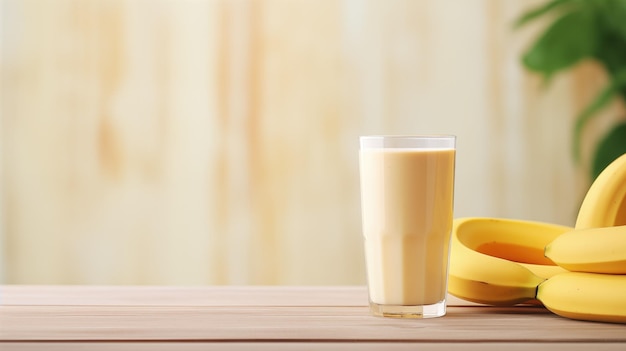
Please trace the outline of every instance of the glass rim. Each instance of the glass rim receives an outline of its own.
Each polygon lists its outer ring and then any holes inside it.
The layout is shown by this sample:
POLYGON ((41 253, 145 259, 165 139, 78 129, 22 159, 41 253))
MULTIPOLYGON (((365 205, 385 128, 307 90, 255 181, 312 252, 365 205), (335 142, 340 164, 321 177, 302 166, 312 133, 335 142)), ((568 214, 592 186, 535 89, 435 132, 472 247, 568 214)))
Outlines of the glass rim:
POLYGON ((443 139, 456 139, 456 135, 448 134, 418 134, 412 135, 408 134, 406 135, 365 135, 358 137, 361 139, 373 139, 371 140, 378 139, 378 140, 385 139, 436 139, 434 140, 443 139))
POLYGON ((456 149, 456 135, 432 134, 426 134, 422 135, 382 135, 360 136, 360 149, 407 149, 424 150, 447 149, 456 149))

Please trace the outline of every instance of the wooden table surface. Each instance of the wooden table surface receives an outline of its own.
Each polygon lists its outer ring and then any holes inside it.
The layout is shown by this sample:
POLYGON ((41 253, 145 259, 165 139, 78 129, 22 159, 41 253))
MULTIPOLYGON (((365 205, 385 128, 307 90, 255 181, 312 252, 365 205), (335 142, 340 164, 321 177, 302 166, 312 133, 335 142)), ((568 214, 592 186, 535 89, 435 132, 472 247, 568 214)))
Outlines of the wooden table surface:
POLYGON ((160 287, 138 286, 0 286, 0 350, 164 350, 339 350, 453 350, 457 349, 476 350, 617 350, 626 350, 626 325, 569 320, 555 315, 540 307, 529 306, 501 307, 482 306, 450 297, 448 304, 448 314, 441 318, 418 320, 391 319, 371 316, 366 305, 367 295, 364 287, 160 287))

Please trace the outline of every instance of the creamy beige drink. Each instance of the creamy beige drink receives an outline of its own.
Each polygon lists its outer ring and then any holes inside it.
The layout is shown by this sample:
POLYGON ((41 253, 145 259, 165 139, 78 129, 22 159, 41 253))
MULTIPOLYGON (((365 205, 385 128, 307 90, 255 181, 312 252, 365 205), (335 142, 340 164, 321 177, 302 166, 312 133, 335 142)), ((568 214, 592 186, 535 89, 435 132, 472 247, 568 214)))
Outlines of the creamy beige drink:
POLYGON ((455 157, 455 148, 428 148, 424 149, 398 148, 361 148, 360 159, 363 232, 365 241, 369 291, 371 303, 378 305, 417 306, 445 303, 449 244, 453 214, 453 192, 455 157))

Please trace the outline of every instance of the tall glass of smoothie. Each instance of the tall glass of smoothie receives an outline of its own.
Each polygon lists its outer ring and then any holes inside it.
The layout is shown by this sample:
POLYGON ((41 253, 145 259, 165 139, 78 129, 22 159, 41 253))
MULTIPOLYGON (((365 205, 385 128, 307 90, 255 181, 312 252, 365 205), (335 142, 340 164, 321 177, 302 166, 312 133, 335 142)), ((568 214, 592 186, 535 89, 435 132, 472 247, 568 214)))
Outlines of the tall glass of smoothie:
POLYGON ((360 167, 362 222, 365 250, 370 311, 377 316, 408 318, 423 318, 445 316, 450 241, 453 217, 453 204, 456 140, 454 136, 443 135, 421 136, 364 136, 360 138, 360 167))

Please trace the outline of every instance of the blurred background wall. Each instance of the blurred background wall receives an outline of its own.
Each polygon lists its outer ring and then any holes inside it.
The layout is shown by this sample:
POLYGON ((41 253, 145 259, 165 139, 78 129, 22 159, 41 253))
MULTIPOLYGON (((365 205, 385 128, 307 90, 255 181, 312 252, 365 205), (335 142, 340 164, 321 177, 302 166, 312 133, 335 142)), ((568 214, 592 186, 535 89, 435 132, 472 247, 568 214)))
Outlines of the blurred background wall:
POLYGON ((455 217, 492 216, 537 220, 572 225, 589 180, 570 157, 572 119, 605 80, 595 67, 586 64, 544 86, 540 78, 523 70, 518 58, 540 28, 512 31, 512 21, 539 1, 513 0, 81 0, 2 0, 2 71, 0 207, 0 282, 12 284, 357 284, 365 283, 361 241, 357 154, 359 134, 449 133, 458 135, 455 217))

